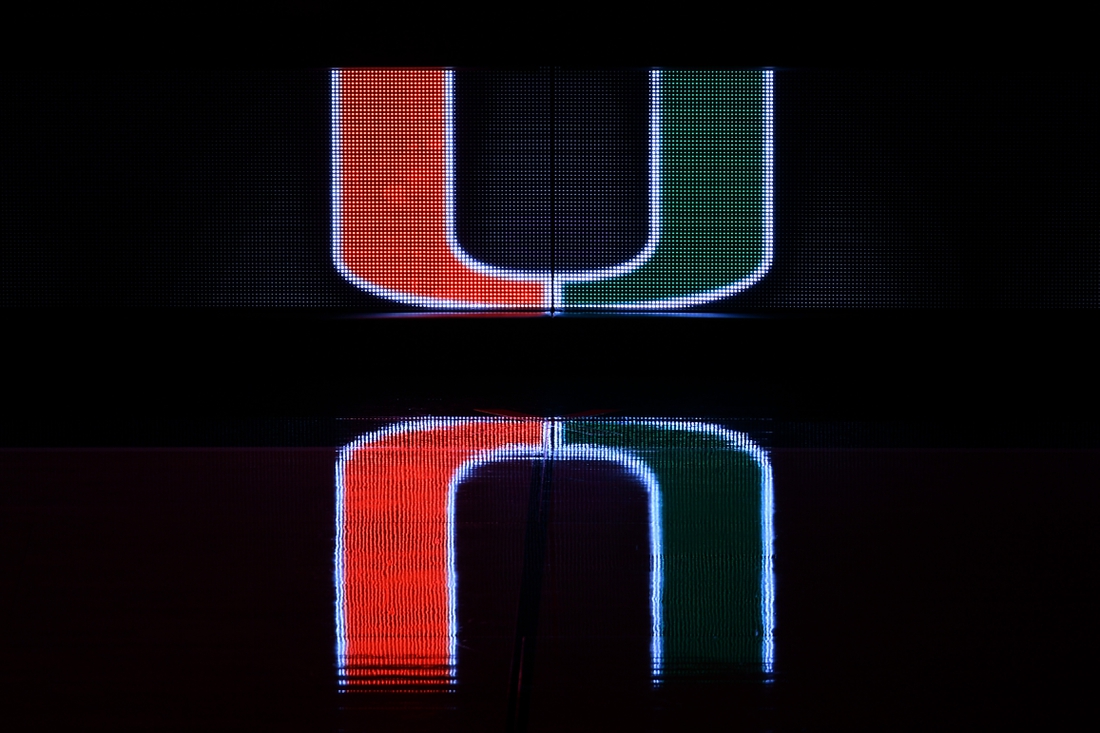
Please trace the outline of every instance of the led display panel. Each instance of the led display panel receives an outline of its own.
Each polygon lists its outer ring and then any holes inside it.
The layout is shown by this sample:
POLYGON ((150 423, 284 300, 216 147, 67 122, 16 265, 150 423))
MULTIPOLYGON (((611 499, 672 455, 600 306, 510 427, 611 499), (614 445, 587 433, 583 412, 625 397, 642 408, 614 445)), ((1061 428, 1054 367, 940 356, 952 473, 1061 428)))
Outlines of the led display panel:
POLYGON ((1097 163, 1094 140, 1100 117, 1093 78, 1083 69, 953 68, 737 68, 733 58, 704 69, 638 63, 636 67, 592 68, 451 65, 394 67, 379 59, 356 68, 152 69, 22 68, 0 80, 7 130, 0 168, 0 307, 189 307, 346 309, 366 313, 448 310, 674 310, 728 312, 869 309, 1095 309, 1100 302, 1100 265, 1095 248, 1097 163))
MULTIPOLYGON (((668 679, 732 669, 770 675, 774 659, 773 487, 768 455, 744 435, 710 424, 679 420, 427 419, 401 423, 362 436, 342 450, 336 468, 336 538, 335 557, 337 665, 343 690, 441 691, 455 687, 461 677, 479 668, 463 657, 464 617, 474 623, 490 614, 484 594, 465 594, 460 567, 480 570, 508 563, 507 548, 464 545, 457 516, 467 517, 463 524, 486 524, 486 518, 460 511, 472 481, 485 485, 484 468, 518 462, 552 464, 559 469, 552 481, 582 484, 580 491, 639 492, 645 508, 644 537, 627 534, 630 544, 649 549, 635 558, 637 568, 619 568, 619 582, 629 585, 641 577, 646 587, 621 592, 645 607, 624 610, 617 623, 644 612, 646 631, 637 643, 648 659, 644 672, 656 686, 668 679), (463 562, 464 555, 479 558, 478 563, 463 562), (589 485, 586 476, 601 477, 589 485)), ((556 566, 557 582, 567 589, 581 582, 569 572, 585 573, 594 560, 556 566)), ((526 481, 506 487, 497 497, 526 497, 526 481)), ((558 499, 558 515, 569 516, 568 499, 558 499)), ((531 476, 527 469, 499 477, 531 476)), ((589 605, 596 614, 603 604, 589 605)))
POLYGON ((587 309, 670 309, 710 302, 748 289, 768 271, 772 261, 772 71, 703 71, 647 70, 598 72, 501 72, 443 69, 341 69, 332 71, 333 260, 343 277, 365 291, 403 303, 430 308, 587 309))

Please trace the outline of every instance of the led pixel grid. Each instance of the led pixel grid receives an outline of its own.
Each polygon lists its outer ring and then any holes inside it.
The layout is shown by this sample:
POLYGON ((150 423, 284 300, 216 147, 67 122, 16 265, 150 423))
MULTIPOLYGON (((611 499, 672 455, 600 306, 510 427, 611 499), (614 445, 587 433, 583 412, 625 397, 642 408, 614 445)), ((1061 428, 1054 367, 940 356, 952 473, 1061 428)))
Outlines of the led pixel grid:
MULTIPOLYGON (((363 435, 342 450, 336 469, 336 528, 335 557, 337 665, 342 689, 448 690, 478 666, 462 659, 463 619, 474 625, 491 612, 484 592, 463 595, 470 580, 458 572, 464 556, 481 558, 466 569, 506 566, 510 554, 503 545, 486 550, 462 539, 463 526, 495 524, 476 509, 490 501, 526 500, 530 469, 521 465, 519 485, 506 483, 492 495, 471 487, 482 468, 517 462, 555 464, 555 511, 562 521, 550 533, 567 530, 570 483, 582 494, 593 490, 585 477, 596 465, 612 465, 632 481, 599 481, 600 493, 641 492, 647 518, 631 544, 649 549, 633 558, 635 567, 618 567, 617 576, 639 579, 633 616, 644 611, 646 629, 638 642, 646 647, 651 683, 720 670, 772 674, 774 661, 775 591, 772 475, 767 454, 742 434, 706 423, 655 419, 601 420, 424 418, 363 435), (461 506, 474 511, 460 522, 461 506)), ((580 578, 561 567, 563 588, 572 587, 580 578)), ((596 561, 590 557, 579 564, 587 571, 596 561)), ((491 596, 506 593, 495 584, 491 596)))
POLYGON ((676 308, 705 303, 741 292, 764 276, 772 262, 772 72, 651 70, 603 72, 492 72, 443 69, 339 69, 332 72, 333 259, 342 276, 364 290, 402 303, 431 308, 577 309, 676 308))

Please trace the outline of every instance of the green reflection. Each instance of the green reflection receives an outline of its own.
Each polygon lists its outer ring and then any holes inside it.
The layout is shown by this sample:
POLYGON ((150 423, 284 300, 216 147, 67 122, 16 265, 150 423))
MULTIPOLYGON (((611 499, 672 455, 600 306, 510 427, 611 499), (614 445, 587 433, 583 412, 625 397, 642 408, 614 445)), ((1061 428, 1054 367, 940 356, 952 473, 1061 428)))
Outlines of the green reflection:
POLYGON ((644 461, 659 482, 661 545, 661 642, 663 650, 657 675, 665 678, 720 671, 771 671, 771 603, 770 508, 763 505, 771 486, 765 457, 760 450, 737 435, 705 424, 669 421, 609 422, 569 421, 564 424, 564 445, 590 444, 628 451, 644 461))

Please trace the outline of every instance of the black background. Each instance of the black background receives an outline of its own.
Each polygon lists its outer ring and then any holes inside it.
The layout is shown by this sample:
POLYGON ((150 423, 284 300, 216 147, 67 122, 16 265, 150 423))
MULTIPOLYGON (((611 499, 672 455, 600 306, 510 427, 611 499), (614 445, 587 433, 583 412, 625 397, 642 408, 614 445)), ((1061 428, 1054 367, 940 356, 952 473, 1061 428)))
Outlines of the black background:
POLYGON ((764 441, 779 468, 783 648, 790 673, 782 729, 982 726, 992 721, 1049 721, 1088 710, 1089 673, 1072 674, 1093 647, 1091 583, 1094 460, 1052 449, 1095 447, 1096 223, 1096 90, 1086 22, 1068 16, 965 19, 938 7, 897 7, 894 17, 782 7, 742 13, 735 24, 685 5, 666 17, 599 20, 586 9, 557 6, 507 14, 416 7, 400 18, 373 7, 350 17, 333 5, 286 2, 255 9, 197 4, 143 16, 102 10, 11 12, 3 73, 2 224, 3 441, 5 445, 322 445, 295 457, 164 460, 153 452, 125 484, 109 451, 60 457, 47 451, 7 474, 5 615, 13 617, 8 714, 21 727, 292 729, 333 728, 329 681, 307 673, 330 668, 330 513, 331 448, 356 430, 332 419, 365 415, 470 414, 481 407, 551 415, 607 407, 621 414, 740 418, 753 436, 790 432, 764 441), (330 269, 327 237, 327 87, 313 83, 332 66, 411 64, 510 65, 777 67, 777 275, 723 316, 377 317, 330 269), (147 631, 163 621, 176 631, 156 639, 176 660, 174 688, 149 675, 147 631), (855 438, 842 430, 847 419, 870 420, 855 438), (197 83, 214 73, 234 84, 197 83), (240 651, 261 650, 247 665, 240 651))

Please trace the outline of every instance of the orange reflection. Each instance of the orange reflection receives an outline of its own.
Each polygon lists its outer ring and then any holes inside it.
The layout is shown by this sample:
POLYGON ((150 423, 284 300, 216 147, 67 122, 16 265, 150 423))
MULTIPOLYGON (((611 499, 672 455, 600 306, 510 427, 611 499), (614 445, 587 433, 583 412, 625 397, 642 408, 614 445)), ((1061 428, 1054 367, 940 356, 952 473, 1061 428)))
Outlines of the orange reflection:
POLYGON ((337 632, 344 686, 377 685, 407 689, 438 689, 454 680, 456 622, 451 509, 453 482, 462 465, 487 452, 511 446, 528 450, 542 445, 542 420, 510 420, 469 422, 429 420, 365 436, 344 450, 337 468, 339 522, 336 555, 339 618, 337 632))

